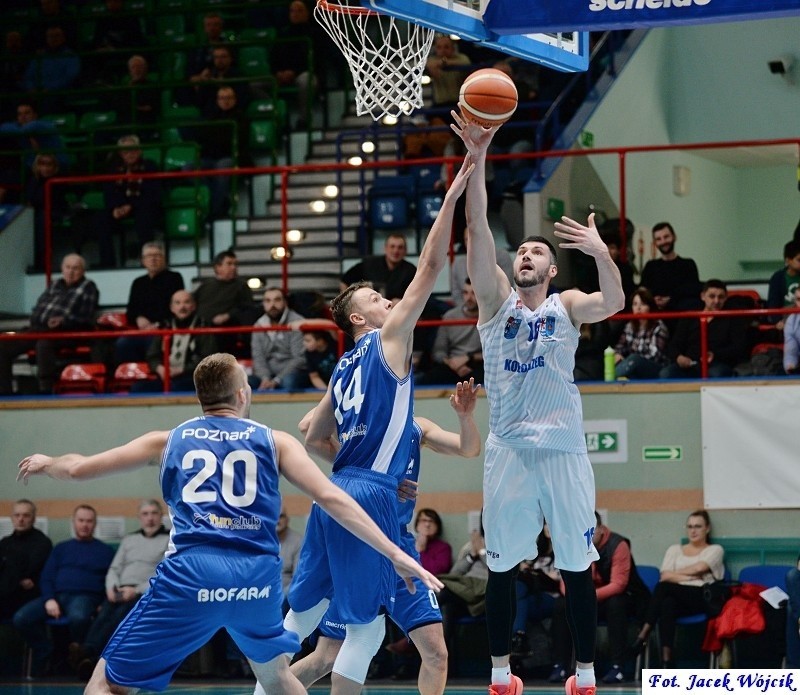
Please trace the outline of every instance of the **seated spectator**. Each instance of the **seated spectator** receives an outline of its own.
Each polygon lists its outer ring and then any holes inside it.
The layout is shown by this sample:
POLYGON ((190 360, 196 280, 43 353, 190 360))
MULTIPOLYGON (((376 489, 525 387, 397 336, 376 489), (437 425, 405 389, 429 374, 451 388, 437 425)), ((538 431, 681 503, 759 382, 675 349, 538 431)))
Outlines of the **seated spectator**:
MULTIPOLYGON (((161 183, 158 179, 126 178, 104 183, 105 210, 102 214, 102 225, 98 235, 101 265, 108 267, 117 266, 113 246, 113 236, 122 233, 122 225, 127 220, 131 220, 138 247, 154 239, 156 231, 162 227, 161 183)), ((157 171, 157 165, 150 160, 144 159, 138 136, 132 134, 120 137, 116 144, 121 148, 111 156, 107 173, 124 175, 153 173, 157 171)), ((128 250, 124 247, 121 266, 125 262, 128 250)))
POLYGON ((455 107, 458 101, 460 88, 467 76, 470 59, 464 54, 459 52, 455 41, 447 35, 439 34, 434 39, 433 53, 426 62, 426 71, 431 78, 431 83, 433 90, 433 101, 435 106, 450 107, 455 107))
POLYGON ((2 54, 0 56, 0 83, 5 91, 12 92, 20 89, 20 82, 23 76, 27 62, 25 48, 24 37, 21 31, 14 29, 5 31, 2 54))
MULTIPOLYGON (((432 351, 431 367, 415 381, 420 385, 443 384, 449 385, 459 381, 474 379, 476 383, 484 383, 483 356, 480 338, 476 325, 443 325, 438 327, 432 351)), ((442 318, 447 320, 470 319, 477 321, 478 309, 476 296, 468 277, 462 288, 462 304, 446 311, 442 318)))
POLYGON ((680 257, 675 250, 676 234, 671 224, 667 222, 660 222, 653 226, 652 231, 653 242, 661 255, 660 258, 649 260, 643 268, 639 284, 650 290, 660 310, 678 311, 699 309, 697 295, 700 285, 699 276, 696 263, 693 259, 680 257))
MULTIPOLYGON (((26 201, 34 210, 34 249, 33 268, 37 271, 44 271, 45 245, 45 185, 48 179, 59 176, 59 161, 55 154, 49 153, 41 153, 36 155, 31 170, 32 174, 26 185, 26 201)), ((51 218, 53 222, 52 232, 57 231, 58 225, 69 217, 71 211, 67 196, 67 186, 51 186, 51 218)), ((55 246, 55 234, 51 238, 51 243, 55 246)))
MULTIPOLYGON (((256 390, 297 390, 308 386, 309 381, 306 364, 303 333, 293 330, 285 331, 261 331, 252 333, 251 342, 251 353, 253 361, 253 374, 250 385, 256 390)), ((255 326, 268 327, 286 326, 295 321, 302 321, 303 317, 289 308, 283 291, 275 287, 265 289, 262 304, 265 313, 256 321, 255 326)))
POLYGON ((215 47, 225 43, 226 39, 224 32, 224 18, 217 12, 207 12, 203 18, 203 29, 204 39, 200 45, 190 52, 187 61, 187 71, 186 75, 190 82, 199 81, 209 74, 213 66, 212 52, 215 47))
POLYGON ((11 534, 0 539, 0 621, 9 621, 19 608, 40 595, 40 575, 52 548, 52 543, 46 535, 34 527, 36 519, 36 505, 28 499, 20 499, 13 503, 11 515, 13 530, 11 534))
POLYGON ((149 587, 149 580, 155 573, 156 566, 163 560, 169 541, 169 533, 162 524, 163 508, 157 500, 150 499, 140 502, 138 509, 138 516, 141 526, 139 530, 126 536, 122 539, 105 577, 105 599, 100 606, 99 612, 93 621, 83 643, 71 645, 70 659, 81 680, 88 680, 107 642, 118 626, 149 587))
MULTIPOLYGON (((252 292, 244 279, 238 276, 238 261, 234 251, 228 250, 216 254, 213 263, 214 277, 203 280, 193 293, 197 304, 199 315, 206 325, 220 327, 252 325, 258 316, 258 310, 253 301, 252 292)), ((236 352, 238 337, 230 333, 218 335, 217 340, 220 350, 231 353, 236 352)))
MULTIPOLYGON (((769 280, 768 293, 766 308, 777 308, 794 307, 794 291, 800 284, 800 241, 792 240, 785 244, 783 252, 784 258, 784 268, 773 273, 769 280)), ((778 330, 783 329, 787 316, 776 315, 768 317, 769 321, 774 324, 778 330)))
POLYGON ((92 618, 104 595, 104 578, 114 555, 114 550, 108 545, 94 538, 96 522, 96 511, 91 506, 82 504, 75 508, 72 518, 74 538, 56 545, 47 559, 41 574, 41 595, 21 607, 13 616, 13 625, 22 634, 32 652, 31 671, 32 676, 46 675, 49 669, 49 661, 53 653, 53 645, 47 636, 46 623, 47 618, 69 618, 70 641, 80 643, 84 640, 92 618))
MULTIPOLYGON (((51 332, 88 330, 93 328, 99 297, 99 293, 95 283, 85 276, 85 261, 80 255, 70 254, 64 257, 61 266, 62 277, 57 280, 40 295, 31 317, 29 325, 22 331, 51 332)), ((57 349, 69 345, 72 341, 47 339, 34 340, 0 341, 0 395, 12 394, 12 368, 15 358, 35 347, 39 389, 42 394, 50 393, 58 376, 57 349)))
MULTIPOLYGON (((81 73, 81 60, 68 45, 64 28, 60 26, 51 26, 45 32, 45 47, 37 53, 27 66, 21 82, 23 89, 30 92, 43 92, 48 93, 57 90, 66 90, 72 88, 81 73)), ((50 111, 60 110, 64 106, 63 98, 50 95, 42 97, 41 101, 47 104, 50 111)))
MULTIPOLYGON (((243 146, 247 139, 248 129, 246 117, 235 88, 229 86, 221 86, 215 89, 216 96, 213 104, 206 107, 203 112, 204 125, 195 129, 194 137, 200 144, 200 166, 204 169, 222 169, 245 165, 249 159, 243 155, 247 150, 243 146)), ((210 212, 213 220, 229 215, 232 201, 232 178, 227 176, 214 176, 207 179, 210 190, 210 212)))
POLYGON ((688 544, 676 544, 669 547, 662 562, 660 579, 649 602, 645 616, 645 621, 632 647, 633 653, 641 653, 654 627, 658 624, 661 649, 661 668, 676 668, 673 651, 677 617, 705 612, 706 606, 703 596, 703 585, 724 578, 724 551, 722 546, 710 543, 711 521, 706 510, 696 510, 689 515, 686 525, 688 544))
POLYGON ((512 645, 512 653, 517 656, 527 655, 530 651, 527 633, 528 623, 538 623, 552 616, 556 599, 560 591, 560 572, 554 565, 554 553, 549 528, 546 522, 537 539, 537 558, 520 563, 515 584, 516 590, 516 612, 513 626, 512 645))
MULTIPOLYGON (((185 288, 182 274, 167 269, 165 248, 161 242, 148 242, 142 246, 141 262, 147 272, 134 280, 131 286, 126 311, 126 317, 129 327, 144 330, 159 328, 167 325, 171 320, 170 305, 174 293, 185 288)), ((151 336, 125 336, 117 339, 115 347, 115 363, 144 361, 152 340, 151 336)))
MULTIPOLYGON (((172 336, 169 357, 170 391, 190 391, 194 389, 193 376, 194 370, 202 359, 211 354, 217 352, 216 336, 212 334, 197 334, 179 333, 172 336)), ((172 295, 170 306, 172 318, 164 328, 181 329, 208 327, 198 314, 195 299, 189 291, 179 290, 172 295)), ((164 391, 166 372, 164 364, 163 341, 161 337, 157 336, 152 339, 146 355, 150 371, 159 378, 152 380, 138 380, 131 385, 131 393, 144 393, 164 391)))
POLYGON ((92 73, 83 75, 85 81, 97 81, 108 84, 113 83, 116 75, 125 66, 127 49, 143 48, 147 43, 143 33, 139 17, 125 11, 124 0, 105 0, 106 12, 100 15, 95 24, 95 29, 90 48, 99 55, 86 68, 92 73))
POLYGON ((442 539, 443 527, 441 517, 435 510, 428 508, 422 508, 417 511, 414 523, 414 529, 416 536, 415 548, 420 555, 420 562, 425 569, 434 574, 439 575, 450 571, 452 564, 452 549, 449 543, 442 539))
MULTIPOLYGON (((592 576, 597 598, 598 618, 607 622, 611 662, 611 667, 602 679, 604 683, 612 684, 625 682, 626 677, 623 671, 629 622, 633 619, 641 622, 650 597, 650 592, 639 575, 631 551, 630 540, 610 530, 603 522, 599 514, 595 512, 597 523, 594 531, 593 542, 600 558, 592 564, 592 576)), ((556 663, 550 678, 551 682, 564 681, 569 672, 572 658, 572 645, 563 597, 558 597, 554 609, 552 630, 556 663)))
MULTIPOLYGON (((714 378, 733 376, 733 367, 747 357, 747 328, 746 319, 725 317, 717 318, 712 317, 708 322, 707 344, 708 376, 714 378)), ((659 378, 699 378, 701 374, 700 360, 702 360, 700 338, 700 321, 696 318, 679 319, 674 335, 668 345, 666 353, 672 362, 660 371, 659 378)), ((721 312, 727 296, 727 286, 721 280, 713 279, 706 282, 700 295, 706 312, 721 312)))
MULTIPOLYGON (((39 0, 39 10, 33 14, 33 20, 27 31, 28 50, 32 52, 42 50, 46 45, 46 31, 53 26, 59 26, 64 30, 67 43, 71 45, 77 45, 77 25, 74 8, 70 6, 69 0, 39 0)), ((28 6, 38 3, 28 1, 28 6)))
MULTIPOLYGON (((196 105, 203 111, 214 108, 219 86, 233 79, 243 76, 236 66, 233 52, 230 47, 223 45, 212 48, 212 64, 198 75, 189 79, 194 84, 196 105)), ((236 93, 237 103, 242 107, 246 106, 248 99, 247 85, 242 82, 236 82, 233 88, 236 93)))
POLYGON ((344 290, 350 285, 359 281, 369 281, 375 290, 393 302, 397 302, 404 294, 416 272, 416 267, 405 259, 407 251, 406 239, 402 234, 392 233, 385 239, 383 255, 368 256, 345 272, 340 281, 340 290, 344 290))
POLYGON ((161 91, 149 73, 149 65, 146 58, 141 55, 134 55, 127 60, 127 73, 122 81, 122 85, 131 87, 131 89, 118 91, 113 93, 116 101, 115 110, 121 123, 150 124, 157 123, 160 117, 161 109, 161 91))
POLYGON ((338 357, 329 332, 316 330, 314 331, 307 331, 303 333, 303 343, 305 351, 306 368, 311 386, 319 390, 326 390, 338 357))
MULTIPOLYGON (((617 379, 653 379, 658 378, 660 371, 666 364, 668 360, 665 352, 668 339, 668 331, 665 324, 657 319, 634 319, 626 323, 622 334, 615 348, 615 375, 617 379)), ((646 288, 642 287, 633 292, 632 309, 633 314, 655 313, 657 309, 653 296, 646 288)))
MULTIPOLYGON (((796 313, 788 315, 783 330, 784 338, 783 365, 785 373, 793 375, 798 373, 800 365, 800 313, 796 313)), ((794 306, 800 308, 800 286, 796 286, 793 293, 794 301, 794 306)))

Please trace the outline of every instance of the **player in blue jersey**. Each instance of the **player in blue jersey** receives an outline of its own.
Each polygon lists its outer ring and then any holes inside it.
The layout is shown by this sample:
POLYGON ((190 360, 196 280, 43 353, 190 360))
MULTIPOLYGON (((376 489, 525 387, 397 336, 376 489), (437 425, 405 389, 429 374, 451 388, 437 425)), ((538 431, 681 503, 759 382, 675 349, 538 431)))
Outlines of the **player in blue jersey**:
POLYGON ((490 410, 490 432, 486 447, 483 490, 485 538, 489 573, 486 603, 492 670, 491 695, 519 695, 523 683, 509 670, 516 568, 522 560, 537 557, 536 540, 545 519, 550 527, 556 562, 566 587, 567 613, 576 653, 577 672, 565 684, 568 695, 594 695, 596 681, 593 667, 596 633, 596 596, 589 565, 599 557, 592 543, 595 501, 594 479, 584 440, 580 395, 572 377, 580 324, 598 322, 623 309, 624 297, 619 273, 590 216, 587 227, 565 217, 555 224, 555 236, 565 240, 559 247, 579 250, 595 259, 601 291, 589 294, 572 289, 548 296, 548 286, 557 273, 556 250, 544 236, 528 237, 521 242, 514 261, 514 289, 495 263, 495 244, 487 219, 487 197, 484 183, 486 152, 498 127, 485 129, 469 123, 454 113, 455 129, 472 156, 476 168, 467 186, 467 268, 479 306, 478 327, 483 349, 485 386, 490 410))
MULTIPOLYGON (((401 300, 394 305, 365 283, 352 284, 332 301, 332 319, 355 340, 355 348, 341 357, 334 370, 326 393, 315 410, 306 439, 306 449, 334 461, 332 481, 351 494, 392 540, 399 540, 397 511, 395 501, 397 486, 408 465, 412 423, 413 383, 411 368, 413 330, 446 262, 455 203, 464 190, 473 168, 468 155, 447 192, 439 213, 421 251, 415 276, 401 300), (331 436, 339 441, 339 451, 335 452, 331 436)), ((340 616, 348 627, 346 639, 338 655, 332 678, 332 695, 360 691, 372 656, 379 648, 384 631, 383 615, 394 603, 395 581, 382 557, 348 533, 341 533, 317 507, 313 507, 307 527, 306 537, 289 593, 290 610, 284 624, 303 639, 316 628, 335 592, 340 616)))
POLYGON ((204 416, 187 421, 170 432, 150 432, 122 446, 91 456, 72 454, 56 457, 35 454, 20 461, 18 478, 26 482, 31 475, 46 475, 60 480, 83 479, 139 467, 160 456, 162 492, 173 523, 169 548, 147 591, 109 640, 85 693, 126 693, 139 688, 163 690, 184 658, 204 644, 218 630, 224 626, 246 656, 265 692, 295 694, 307 692, 290 672, 287 654, 299 649, 297 637, 282 626, 281 565, 276 527, 281 504, 278 481, 280 473, 352 532, 386 556, 404 578, 419 577, 428 588, 440 588, 442 584, 387 539, 354 501, 326 479, 295 438, 247 419, 252 394, 244 370, 230 354, 213 354, 200 362, 193 377, 204 416))
MULTIPOLYGON (((427 447, 438 453, 473 458, 479 455, 481 448, 480 435, 473 416, 479 386, 472 379, 457 384, 455 393, 450 397, 450 402, 459 419, 459 432, 449 432, 430 420, 419 416, 414 418, 411 454, 402 488, 411 492, 410 496, 403 494, 399 500, 399 516, 402 548, 419 560, 414 537, 408 529, 412 519, 420 470, 420 447, 427 447)), ((421 584, 413 595, 398 583, 391 618, 409 637, 419 651, 422 661, 418 681, 418 690, 421 695, 440 695, 444 692, 447 674, 447 653, 438 605, 434 592, 428 592, 421 584)), ((345 636, 344 627, 336 609, 335 596, 319 627, 320 636, 314 652, 293 664, 291 670, 306 687, 331 672, 345 636)), ((302 432, 307 424, 305 417, 300 426, 302 432)))

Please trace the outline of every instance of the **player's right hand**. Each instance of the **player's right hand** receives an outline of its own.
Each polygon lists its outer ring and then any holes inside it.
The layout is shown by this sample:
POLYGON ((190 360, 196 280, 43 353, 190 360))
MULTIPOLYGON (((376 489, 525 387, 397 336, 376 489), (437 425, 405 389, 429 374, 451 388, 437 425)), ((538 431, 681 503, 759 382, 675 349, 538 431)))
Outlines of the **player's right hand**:
POLYGON ((40 454, 34 454, 24 458, 18 465, 18 470, 17 481, 22 480, 26 485, 29 477, 35 475, 47 474, 47 469, 54 458, 40 454))
POLYGON ((444 587, 443 583, 434 575, 426 570, 417 562, 407 554, 398 549, 398 554, 392 560, 395 570, 404 580, 407 588, 411 594, 416 593, 416 588, 412 580, 413 577, 417 577, 428 588, 437 592, 442 590, 444 587))

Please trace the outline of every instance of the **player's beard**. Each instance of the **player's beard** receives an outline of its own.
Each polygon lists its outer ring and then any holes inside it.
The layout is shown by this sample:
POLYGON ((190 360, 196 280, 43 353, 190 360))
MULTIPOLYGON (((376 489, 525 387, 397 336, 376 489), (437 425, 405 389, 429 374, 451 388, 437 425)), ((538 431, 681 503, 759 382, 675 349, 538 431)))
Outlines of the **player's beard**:
POLYGON ((515 275, 514 279, 516 287, 523 289, 537 286, 545 283, 549 273, 549 267, 544 269, 537 274, 534 274, 529 280, 522 280, 519 275, 515 275))

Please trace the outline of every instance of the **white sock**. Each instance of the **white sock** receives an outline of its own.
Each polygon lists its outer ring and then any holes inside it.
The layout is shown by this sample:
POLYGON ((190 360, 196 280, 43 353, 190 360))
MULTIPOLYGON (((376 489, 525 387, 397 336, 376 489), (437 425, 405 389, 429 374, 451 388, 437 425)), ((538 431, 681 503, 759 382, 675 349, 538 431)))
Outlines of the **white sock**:
POLYGON ((492 668, 491 675, 491 684, 506 685, 510 684, 511 674, 509 665, 496 668, 492 668))
POLYGON ((576 686, 579 688, 596 685, 596 679, 593 666, 588 668, 576 668, 576 686))

